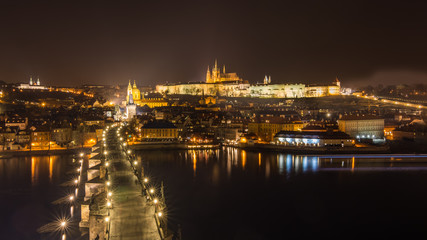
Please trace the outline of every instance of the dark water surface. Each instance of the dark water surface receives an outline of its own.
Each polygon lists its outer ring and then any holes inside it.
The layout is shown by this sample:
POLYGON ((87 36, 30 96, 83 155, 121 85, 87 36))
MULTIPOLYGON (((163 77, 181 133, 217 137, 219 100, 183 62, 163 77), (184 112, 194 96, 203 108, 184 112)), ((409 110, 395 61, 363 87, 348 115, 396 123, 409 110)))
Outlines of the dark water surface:
POLYGON ((224 151, 155 151, 138 153, 149 175, 155 176, 156 183, 164 181, 170 228, 175 229, 180 224, 183 239, 256 239, 361 238, 378 238, 427 236, 427 158, 379 157, 362 156, 353 158, 349 156, 336 157, 296 156, 284 154, 247 152, 225 147, 224 151))
MULTIPOLYGON (((175 231, 180 227, 183 239, 278 239, 339 238, 343 239, 356 238, 384 238, 400 237, 408 239, 427 237, 427 157, 383 156, 334 156, 307 156, 248 152, 230 148, 221 150, 159 151, 141 151, 136 153, 150 179, 158 189, 163 180, 168 209, 169 227, 175 231)), ((41 235, 36 232, 37 228, 60 217, 69 215, 69 206, 57 207, 50 202, 72 193, 73 188, 59 185, 75 177, 72 156, 38 157, 0 159, 0 239, 60 239, 58 234, 41 235)), ((67 239, 76 239, 71 233, 67 239)))
POLYGON ((50 222, 54 222, 61 218, 69 217, 70 213, 69 211, 70 205, 66 204, 62 205, 53 205, 52 202, 73 192, 74 187, 64 187, 59 185, 75 177, 76 173, 69 173, 74 169, 71 155, 63 155, 61 156, 46 156, 24 157, 5 159, 0 159, 0 240, 43 239, 60 239, 59 232, 54 232, 42 235, 37 233, 36 229, 50 222))

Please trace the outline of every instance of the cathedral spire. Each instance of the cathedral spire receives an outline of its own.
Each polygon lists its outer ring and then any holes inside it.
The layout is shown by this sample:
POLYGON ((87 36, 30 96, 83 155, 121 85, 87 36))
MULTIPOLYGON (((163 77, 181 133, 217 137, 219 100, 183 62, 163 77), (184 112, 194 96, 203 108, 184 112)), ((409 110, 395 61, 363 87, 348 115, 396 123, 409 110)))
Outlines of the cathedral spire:
POLYGON ((136 81, 134 80, 133 88, 137 88, 136 81))
POLYGON ((210 83, 211 81, 211 77, 209 65, 207 69, 206 79, 206 83, 210 83))

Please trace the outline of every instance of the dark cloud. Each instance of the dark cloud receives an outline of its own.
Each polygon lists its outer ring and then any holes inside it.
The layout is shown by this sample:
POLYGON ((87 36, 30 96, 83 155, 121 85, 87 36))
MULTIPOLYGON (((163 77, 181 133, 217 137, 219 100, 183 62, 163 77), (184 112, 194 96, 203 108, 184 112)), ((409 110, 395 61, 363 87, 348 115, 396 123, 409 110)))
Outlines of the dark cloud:
POLYGON ((218 58, 219 62, 251 82, 261 81, 265 73, 271 75, 274 82, 324 83, 332 81, 337 76, 350 85, 361 83, 378 72, 388 68, 392 71, 426 72, 427 34, 426 2, 422 1, 227 1, 166 1, 9 1, 0 3, 0 79, 12 82, 25 81, 28 75, 39 75, 47 84, 64 85, 74 85, 86 83, 125 84, 129 78, 135 79, 142 85, 171 82, 203 80, 206 67, 218 58))

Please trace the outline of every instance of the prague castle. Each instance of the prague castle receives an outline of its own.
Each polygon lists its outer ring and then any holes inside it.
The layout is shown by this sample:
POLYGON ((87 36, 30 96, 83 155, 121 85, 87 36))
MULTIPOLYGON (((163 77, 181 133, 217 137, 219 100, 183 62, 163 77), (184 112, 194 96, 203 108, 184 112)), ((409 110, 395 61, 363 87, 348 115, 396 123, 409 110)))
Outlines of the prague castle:
POLYGON ((220 68, 219 70, 217 66, 217 61, 215 61, 215 65, 212 70, 212 74, 211 71, 210 73, 209 66, 208 67, 206 78, 206 83, 224 83, 231 82, 235 83, 239 82, 239 83, 244 81, 238 77, 236 73, 226 73, 225 69, 225 65, 223 66, 223 70, 221 74, 220 68))
POLYGON ((314 97, 319 97, 333 95, 339 95, 341 91, 340 86, 340 82, 337 77, 331 84, 325 85, 295 84, 271 84, 271 77, 265 76, 263 83, 255 84, 250 84, 246 81, 242 79, 235 73, 227 73, 224 65, 222 71, 217 67, 217 62, 216 60, 211 72, 208 66, 205 82, 176 83, 176 84, 171 83, 156 86, 156 91, 160 93, 167 94, 196 95, 203 95, 235 97, 252 97, 275 98, 291 98, 314 97))

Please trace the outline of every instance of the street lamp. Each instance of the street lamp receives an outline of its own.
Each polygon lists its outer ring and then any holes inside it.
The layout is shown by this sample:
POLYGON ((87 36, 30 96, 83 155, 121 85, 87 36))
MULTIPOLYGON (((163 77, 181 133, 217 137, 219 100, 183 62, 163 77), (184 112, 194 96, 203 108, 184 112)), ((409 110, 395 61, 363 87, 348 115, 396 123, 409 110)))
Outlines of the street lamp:
POLYGON ((80 157, 83 157, 84 155, 84 153, 80 153, 80 157))
POLYGON ((147 183, 148 182, 148 178, 144 178, 144 182, 147 183))
POLYGON ((152 195, 154 193, 154 189, 152 188, 149 190, 152 195))
POLYGON ((107 186, 110 186, 112 184, 110 183, 112 182, 108 181, 106 182, 107 186))
POLYGON ((161 217, 163 215, 162 212, 159 212, 158 215, 158 217, 161 217))
POLYGON ((137 165, 137 161, 134 161, 134 165, 137 165))
POLYGON ((154 204, 157 204, 158 203, 158 199, 156 198, 153 200, 154 204))

